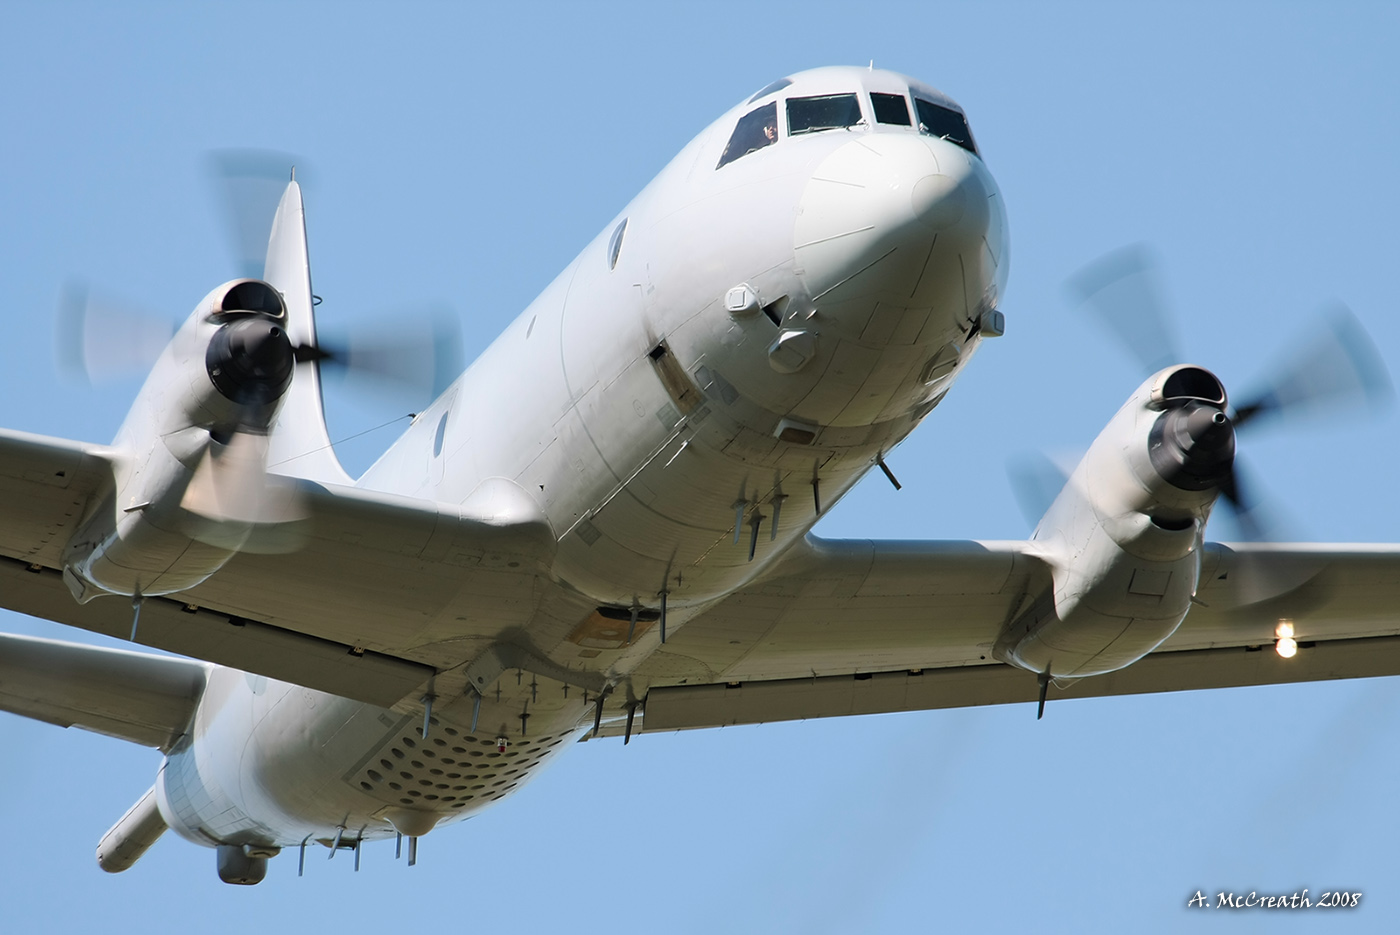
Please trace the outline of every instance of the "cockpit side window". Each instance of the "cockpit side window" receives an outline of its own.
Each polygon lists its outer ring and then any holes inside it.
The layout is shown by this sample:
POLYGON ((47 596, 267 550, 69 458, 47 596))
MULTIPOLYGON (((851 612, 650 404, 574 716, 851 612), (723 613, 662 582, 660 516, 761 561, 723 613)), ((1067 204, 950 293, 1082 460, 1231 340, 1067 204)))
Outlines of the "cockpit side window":
POLYGON ((977 150, 966 119, 961 113, 920 98, 915 98, 921 132, 933 136, 943 138, 977 155, 977 150))
POLYGON ((723 152, 716 168, 720 168, 731 162, 759 149, 764 148, 778 141, 778 127, 776 113, 776 101, 759 107, 740 118, 730 139, 723 152))
POLYGON ((906 98, 901 94, 871 92, 871 99, 875 118, 878 123, 905 126, 911 126, 910 112, 906 98))
POLYGON ((855 126, 863 120, 856 94, 840 94, 788 99, 787 104, 789 135, 855 126))

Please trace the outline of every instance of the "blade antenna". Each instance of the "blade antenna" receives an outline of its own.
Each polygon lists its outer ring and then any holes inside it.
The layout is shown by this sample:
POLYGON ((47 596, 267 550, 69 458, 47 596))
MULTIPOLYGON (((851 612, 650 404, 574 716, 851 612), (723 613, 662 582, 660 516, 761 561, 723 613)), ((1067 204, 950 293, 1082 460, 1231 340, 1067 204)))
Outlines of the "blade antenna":
POLYGON ((1039 689, 1037 721, 1043 718, 1047 698, 1048 688, 1051 680, 1050 669, 1048 664, 1046 670, 1038 674, 1037 678, 1039 689))

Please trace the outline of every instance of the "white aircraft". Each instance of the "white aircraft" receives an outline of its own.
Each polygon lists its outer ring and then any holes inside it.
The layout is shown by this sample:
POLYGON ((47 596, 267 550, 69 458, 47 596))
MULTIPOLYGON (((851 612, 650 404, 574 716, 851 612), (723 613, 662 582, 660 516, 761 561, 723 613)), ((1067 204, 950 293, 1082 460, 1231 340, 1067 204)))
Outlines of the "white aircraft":
MULTIPOLYGON (((919 81, 876 69, 822 68, 773 82, 702 131, 358 480, 346 475, 326 433, 301 192, 291 181, 274 216, 263 278, 225 282, 204 298, 165 348, 111 446, 0 432, 0 606, 194 658, 189 659, 0 635, 0 709, 160 748, 165 757, 152 787, 99 843, 98 864, 112 873, 130 867, 166 829, 215 850, 221 880, 256 884, 280 850, 318 843, 337 851, 395 835, 416 839, 506 797, 574 739, 853 714, 1073 698, 1398 673, 1400 546, 1207 545, 1204 528, 1217 500, 1244 501, 1235 471, 1235 430, 1266 413, 1372 391, 1380 383, 1363 339, 1343 320, 1300 367, 1284 367, 1261 400, 1231 407, 1219 380, 1150 339, 1144 357, 1171 357, 1131 395, 1060 489, 1028 542, 823 541, 808 531, 867 472, 893 448, 941 403, 983 339, 1002 335, 1009 237, 1000 193, 957 103, 919 81)), ((1084 276, 1084 293, 1111 315, 1130 311, 1142 264, 1122 253, 1084 276)))

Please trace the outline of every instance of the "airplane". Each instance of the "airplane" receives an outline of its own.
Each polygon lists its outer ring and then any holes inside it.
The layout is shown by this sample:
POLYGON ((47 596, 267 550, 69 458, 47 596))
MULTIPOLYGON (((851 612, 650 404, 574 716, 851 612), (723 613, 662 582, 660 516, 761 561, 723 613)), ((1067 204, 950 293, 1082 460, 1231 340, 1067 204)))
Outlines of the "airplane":
MULTIPOLYGON (((336 357, 317 337, 301 187, 290 180, 272 221, 262 277, 230 280, 205 295, 162 352, 111 445, 0 431, 0 606, 185 657, 0 635, 0 710, 156 747, 164 756, 153 785, 98 843, 101 869, 127 870, 167 831, 214 850, 220 880, 255 885, 282 850, 360 851, 366 841, 406 838, 410 864, 420 837, 504 799, 576 740, 830 716, 1008 703, 1045 704, 1066 698, 1395 674, 1400 623, 1392 609, 1400 546, 1208 544, 1204 529, 1218 501, 1249 506, 1236 466, 1236 431, 1290 407, 1336 397, 1376 368, 1350 321, 1336 322, 1328 346, 1339 365, 1282 370, 1265 397, 1233 405, 1215 374, 1171 356, 1135 390, 1061 485, 1028 541, 871 541, 818 539, 810 529, 860 478, 877 469, 897 483, 884 457, 940 405, 984 339, 1001 337, 1010 251, 1005 206, 961 106, 926 84, 887 70, 835 67, 797 73, 759 90, 698 134, 360 478, 338 464, 321 409, 321 375, 336 357)), ((1123 253, 1091 272, 1084 294, 1105 304, 1141 270, 1123 253)))

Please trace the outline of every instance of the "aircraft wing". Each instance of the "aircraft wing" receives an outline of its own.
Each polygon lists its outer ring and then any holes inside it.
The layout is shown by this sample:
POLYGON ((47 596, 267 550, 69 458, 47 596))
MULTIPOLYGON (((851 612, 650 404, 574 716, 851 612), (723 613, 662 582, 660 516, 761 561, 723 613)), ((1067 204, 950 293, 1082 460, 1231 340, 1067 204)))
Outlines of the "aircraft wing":
MULTIPOLYGON (((142 605, 135 642, 388 707, 417 692, 437 670, 457 663, 474 626, 488 633, 530 618, 552 538, 543 522, 512 513, 506 500, 492 516, 465 515, 459 506, 301 480, 308 515, 300 548, 280 554, 239 553, 205 584, 170 598, 147 598, 142 605)), ((90 508, 110 491, 116 455, 108 448, 0 430, 0 607, 124 639, 131 637, 134 612, 130 601, 109 595, 78 605, 61 577, 62 549, 90 508)))
POLYGON ((0 430, 0 554, 17 560, 51 568, 59 567, 62 550, 82 518, 89 500, 111 482, 114 453, 104 446, 92 445, 11 430, 0 430))
POLYGON ((204 687, 209 665, 189 660, 0 633, 0 710, 66 727, 75 726, 167 751, 185 734, 204 687))
MULTIPOLYGON (((636 682, 646 698, 642 726, 649 732, 834 716, 1036 701, 1039 689, 1035 675, 993 660, 990 650, 1003 624, 1049 584, 1049 571, 1027 542, 907 542, 831 541, 809 536, 774 573, 687 623, 638 672, 636 682)), ((1209 544, 1204 551, 1197 602, 1176 634, 1148 657, 1120 671, 1050 687, 1049 699, 1128 694, 1400 674, 1400 545, 1231 545, 1209 544), (1293 620, 1301 650, 1286 660, 1273 651, 1278 620, 1293 620)), ((621 733, 621 725, 611 724, 602 733, 621 733)))

